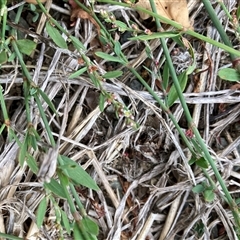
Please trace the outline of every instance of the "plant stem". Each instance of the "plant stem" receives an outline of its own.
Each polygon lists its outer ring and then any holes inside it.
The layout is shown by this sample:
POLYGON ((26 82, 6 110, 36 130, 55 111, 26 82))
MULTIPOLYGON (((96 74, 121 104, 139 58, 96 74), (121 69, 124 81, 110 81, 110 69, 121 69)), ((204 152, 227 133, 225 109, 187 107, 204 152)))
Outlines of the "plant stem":
POLYGON ((151 88, 145 81, 137 72, 134 68, 129 68, 129 69, 138 79, 148 91, 158 103, 165 113, 168 114, 168 115, 174 124, 176 128, 181 136, 183 140, 191 152, 194 153, 192 146, 184 133, 180 127, 174 116, 171 112, 169 108, 167 108, 163 102, 151 88))
POLYGON ((50 142, 53 148, 54 147, 55 147, 56 144, 51 131, 50 127, 48 123, 48 121, 44 112, 44 110, 42 106, 41 102, 38 96, 37 95, 36 93, 34 96, 34 97, 38 107, 40 115, 42 119, 48 135, 50 142))
MULTIPOLYGON (((166 58, 167 64, 168 62, 169 71, 172 77, 174 85, 178 94, 179 99, 184 110, 185 115, 189 125, 190 129, 192 129, 198 142, 201 147, 202 152, 204 153, 204 157, 209 163, 221 187, 223 191, 234 216, 237 227, 240 228, 240 221, 238 209, 237 210, 236 204, 233 200, 225 184, 216 166, 216 165, 209 152, 206 145, 203 140, 196 126, 193 121, 187 105, 181 90, 181 88, 177 78, 175 70, 173 66, 169 51, 164 40, 164 38, 161 38, 160 40, 162 44, 164 54, 166 58)), ((153 12, 156 12, 156 8, 155 4, 153 0, 150 0, 153 12)), ((160 29, 160 23, 158 18, 156 18, 156 24, 159 29, 160 29)))
POLYGON ((16 54, 18 59, 20 62, 23 72, 25 76, 23 79, 24 83, 23 84, 24 93, 24 97, 26 112, 27 122, 30 123, 31 121, 30 109, 29 102, 29 83, 33 82, 32 81, 31 77, 28 70, 27 69, 22 56, 21 52, 19 50, 15 39, 13 39, 12 38, 11 43, 16 54), (27 79, 28 81, 25 80, 27 79))
POLYGON ((3 49, 3 45, 5 40, 6 24, 7 20, 7 5, 6 7, 7 1, 5 0, 1 0, 0 3, 0 24, 2 20, 2 24, 1 34, 0 45, 0 53, 1 53, 3 49))
POLYGON ((9 122, 9 119, 6 106, 4 99, 4 97, 2 93, 3 89, 1 85, 0 86, 0 102, 1 108, 3 115, 5 123, 9 122))
POLYGON ((87 216, 86 212, 81 202, 74 186, 72 186, 74 185, 70 183, 69 186, 73 195, 73 196, 76 201, 77 205, 78 205, 81 216, 83 217, 87 216))
POLYGON ((127 8, 136 10, 137 11, 141 11, 161 20, 168 24, 172 25, 172 26, 181 31, 184 33, 188 34, 199 39, 209 43, 226 51, 230 53, 240 57, 240 51, 233 49, 233 48, 219 42, 211 39, 207 37, 197 33, 192 30, 188 29, 184 29, 182 25, 176 22, 157 14, 158 13, 154 13, 151 11, 147 10, 144 8, 137 6, 132 6, 128 4, 116 1, 110 0, 98 0, 98 2, 107 3, 111 4, 116 5, 122 6, 127 8))
POLYGON ((7 234, 3 233, 0 232, 0 237, 5 239, 14 240, 23 240, 25 239, 21 238, 7 234))
POLYGON ((20 62, 23 72, 25 76, 29 82, 29 83, 33 84, 31 75, 30 75, 29 71, 28 71, 21 54, 16 43, 16 40, 12 37, 11 43, 14 49, 14 51, 16 54, 20 62))
POLYGON ((67 199, 68 205, 69 203, 70 210, 74 218, 77 222, 80 221, 80 216, 78 216, 78 213, 76 209, 72 198, 69 193, 67 189, 67 184, 68 186, 69 182, 67 178, 67 176, 60 174, 59 175, 60 182, 67 199))
MULTIPOLYGON (((217 29, 219 33, 224 44, 232 48, 232 45, 227 35, 214 10, 210 1, 208 0, 202 0, 203 3, 214 25, 217 29)), ((236 59, 236 56, 234 54, 230 53, 230 58, 231 56, 232 61, 236 59)))

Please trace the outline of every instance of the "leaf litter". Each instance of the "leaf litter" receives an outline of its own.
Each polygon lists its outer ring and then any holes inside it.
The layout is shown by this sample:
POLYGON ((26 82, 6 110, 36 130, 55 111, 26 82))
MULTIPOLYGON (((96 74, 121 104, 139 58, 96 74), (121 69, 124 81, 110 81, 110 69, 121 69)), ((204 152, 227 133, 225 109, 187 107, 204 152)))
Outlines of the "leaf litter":
MULTIPOLYGON (((164 17, 170 20, 173 20, 179 23, 184 27, 187 28, 191 27, 191 24, 189 20, 189 14, 186 0, 170 0, 172 1, 166 0, 157 0, 155 1, 157 12, 160 16, 164 17)), ((146 9, 150 11, 151 11, 151 6, 149 1, 143 0, 139 0, 135 5, 146 9)), ((144 20, 149 18, 151 16, 141 11, 139 11, 139 13, 140 17, 144 20)))
MULTIPOLYGON (((88 215, 96 220, 100 228, 99 239, 200 239, 204 237, 208 239, 235 239, 230 213, 221 200, 217 199, 212 203, 206 203, 201 195, 194 194, 191 190, 194 185, 202 183, 205 178, 199 169, 191 169, 188 164, 189 151, 183 146, 173 125, 155 103, 154 99, 142 88, 137 89, 134 77, 128 71, 119 79, 112 79, 102 85, 106 90, 115 94, 119 101, 127 103, 140 127, 137 131, 125 125, 123 118, 117 119, 112 108, 104 105, 105 112, 101 112, 98 106, 84 100, 95 95, 90 93, 98 91, 86 73, 69 81, 68 76, 80 67, 74 50, 53 49, 54 44, 47 48, 44 42, 42 49, 36 52, 35 59, 29 66, 36 70, 31 74, 39 86, 56 105, 59 117, 52 113, 43 101, 43 106, 48 116, 54 136, 60 140, 59 153, 69 157, 86 169, 97 182, 101 190, 96 193, 82 187, 78 191, 88 215), (67 122, 71 124, 60 129, 62 125, 61 121, 66 105, 68 106, 67 122), (89 199, 96 201, 95 206, 89 199)), ((232 90, 233 84, 225 84, 213 74, 221 67, 227 65, 219 50, 218 54, 211 45, 196 42, 195 47, 198 68, 204 71, 194 75, 184 94, 187 103, 192 104, 193 117, 218 164, 218 168, 224 176, 226 184, 230 187, 234 196, 239 197, 238 183, 239 150, 239 89, 232 90), (232 110, 222 117, 211 120, 212 116, 221 114, 220 104, 225 104, 226 111, 232 106, 232 110)), ((16 160, 18 153, 18 145, 6 138, 6 133, 1 136, 0 155, 0 200, 0 231, 32 239, 56 239, 60 236, 55 223, 56 218, 54 206, 50 205, 43 221, 43 227, 39 230, 35 223, 36 210, 45 195, 41 184, 37 181, 36 177, 26 165, 21 168, 16 160)), ((21 137, 27 126, 21 93, 18 88, 23 82, 20 69, 4 64, 2 68, 4 72, 0 77, 0 82, 3 86, 12 124, 21 137)), ((196 31, 205 34, 216 41, 219 37, 208 20, 202 5, 193 1, 188 1, 188 13, 196 31)), ((147 63, 148 56, 142 46, 127 40, 122 47, 132 66, 143 74, 141 66, 147 63)), ((78 36, 86 47, 98 33, 94 32, 91 22, 97 27, 87 15, 88 21, 76 22, 75 27, 76 36, 80 25, 82 34, 78 36)), ((34 105, 32 110, 34 123, 38 127, 43 140, 48 141, 37 109, 34 105)), ((182 128, 187 129, 182 110, 178 102, 173 106, 172 111, 182 128)), ((149 47, 158 62, 162 56, 159 40, 150 40, 149 47)), ((171 15, 173 3, 169 1, 167 17, 189 26, 189 20, 181 22, 176 16, 171 15)), ((120 19, 127 24, 127 16, 133 17, 133 13, 121 7, 120 19)), ((96 65, 100 71, 105 72, 108 67, 106 61, 97 59, 96 65)), ((71 221, 72 217, 66 202, 62 201, 62 209, 71 221)), ((150 85, 155 86, 155 74, 148 76, 150 85)), ((168 40, 170 52, 179 47, 168 40)), ((32 155, 39 161, 40 153, 38 149, 32 155)), ((229 9, 234 9, 236 1, 229 1, 229 9)), ((215 11, 224 19, 219 7, 215 4, 215 11)), ((63 239, 73 239, 65 231, 63 239)), ((113 70, 124 71, 116 64, 113 70)), ((157 93, 163 99, 164 95, 158 88, 157 93)), ((140 20, 139 25, 144 27, 146 22, 140 20)), ((88 48, 86 54, 94 57, 88 48)), ((96 9, 107 7, 96 5, 96 9)), ((208 170, 211 177, 213 171, 208 170)), ((178 61, 176 55, 173 60, 178 61)), ((231 34, 230 24, 228 30, 231 34)))

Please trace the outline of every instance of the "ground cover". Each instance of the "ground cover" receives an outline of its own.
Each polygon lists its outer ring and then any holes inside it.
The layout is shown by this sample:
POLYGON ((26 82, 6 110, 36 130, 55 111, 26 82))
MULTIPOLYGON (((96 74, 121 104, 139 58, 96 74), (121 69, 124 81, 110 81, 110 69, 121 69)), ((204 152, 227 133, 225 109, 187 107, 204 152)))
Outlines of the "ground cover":
POLYGON ((181 9, 184 14, 183 22, 174 14, 165 20, 153 13, 149 19, 141 18, 142 4, 135 5, 131 2, 102 1, 82 3, 53 1, 48 0, 44 5, 11 2, 1 3, 1 70, 0 153, 0 237, 11 239, 160 239, 238 239, 240 223, 238 211, 239 193, 239 152, 240 118, 238 60, 240 55, 238 24, 239 7, 237 1, 213 1, 211 5, 232 46, 228 45, 208 13, 204 1, 188 1, 187 9, 181 9), (181 22, 184 26, 172 21, 172 18, 181 22))

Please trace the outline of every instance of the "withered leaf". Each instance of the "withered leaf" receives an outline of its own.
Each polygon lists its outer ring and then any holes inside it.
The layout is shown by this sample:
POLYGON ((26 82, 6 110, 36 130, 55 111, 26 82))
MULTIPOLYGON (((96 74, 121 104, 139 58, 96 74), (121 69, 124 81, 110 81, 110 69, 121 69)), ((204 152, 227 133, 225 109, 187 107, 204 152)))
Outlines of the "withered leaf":
POLYGON ((100 27, 93 17, 88 13, 82 9, 76 4, 74 0, 69 0, 69 4, 70 4, 72 9, 70 19, 73 23, 72 25, 74 25, 77 18, 84 19, 88 19, 96 28, 99 36, 100 34, 100 27))
MULTIPOLYGON (((155 4, 157 9, 157 13, 162 16, 171 20, 173 20, 179 23, 184 27, 187 28, 191 27, 191 25, 189 19, 189 15, 187 5, 187 1, 185 0, 155 0, 155 4)), ((144 8, 150 11, 152 10, 151 7, 150 2, 147 0, 139 0, 139 2, 135 5, 144 8)), ((139 13, 140 17, 144 20, 150 17, 149 15, 141 11, 139 11, 139 13)))

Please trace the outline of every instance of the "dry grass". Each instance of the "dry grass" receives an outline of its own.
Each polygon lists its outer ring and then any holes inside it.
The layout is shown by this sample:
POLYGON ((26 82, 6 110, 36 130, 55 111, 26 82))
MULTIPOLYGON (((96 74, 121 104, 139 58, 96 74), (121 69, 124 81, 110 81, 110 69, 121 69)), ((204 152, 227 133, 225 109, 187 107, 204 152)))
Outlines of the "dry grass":
MULTIPOLYGON (((115 94, 119 102, 126 103, 140 125, 137 131, 125 125, 124 118, 117 119, 112 108, 106 104, 104 113, 100 111, 97 101, 99 94, 87 75, 70 80, 68 78, 69 74, 80 68, 74 50, 51 49, 53 47, 41 42, 41 48, 33 55, 28 64, 35 82, 49 97, 56 105, 59 117, 49 111, 47 104, 42 102, 55 138, 60 140, 59 152, 71 158, 83 166, 97 182, 101 189, 98 193, 85 189, 78 189, 88 215, 95 219, 100 228, 99 239, 117 240, 133 239, 137 240, 152 239, 166 240, 175 239, 237 239, 234 231, 232 215, 226 204, 217 196, 212 203, 205 202, 201 195, 193 194, 191 188, 206 179, 198 168, 191 168, 188 164, 190 153, 183 145, 172 123, 156 104, 151 95, 139 86, 131 73, 125 71, 123 77, 102 84, 106 90, 115 94)), ((218 168, 234 198, 239 198, 239 168, 240 160, 239 153, 240 111, 239 90, 232 90, 231 85, 216 78, 219 68, 231 64, 227 55, 209 44, 200 42, 195 39, 189 39, 193 45, 197 59, 198 69, 205 70, 193 76, 184 95, 191 108, 194 120, 217 163, 218 168), (221 106, 225 107, 225 115, 215 114, 221 106)), ((35 176, 25 164, 22 169, 18 163, 18 143, 8 140, 6 131, 0 139, 0 232, 6 232, 29 239, 58 239, 58 229, 54 222, 55 218, 54 208, 50 204, 42 229, 37 229, 34 222, 37 207, 45 192, 35 176)), ((3 87, 12 126, 18 134, 20 140, 24 135, 27 125, 21 89, 23 80, 20 66, 17 61, 15 66, 3 64, 0 82, 3 87)), ((195 30, 218 41, 220 37, 209 21, 202 4, 194 0, 190 0, 189 5, 191 20, 195 22, 195 30)), ((142 46, 130 41, 121 46, 132 66, 143 74, 141 66, 147 64, 147 56, 142 46)), ((85 21, 78 21, 73 31, 89 49, 86 54, 93 57, 90 43, 97 37, 91 22, 85 21), (81 27, 81 36, 78 35, 81 27)), ((36 106, 33 102, 31 109, 33 124, 38 130, 43 142, 48 143, 48 139, 36 106)), ((218 4, 213 5, 229 36, 233 33, 232 26, 218 4)), ((172 109, 181 126, 186 129, 182 107, 177 102, 172 109)), ((162 57, 162 51, 159 41, 153 39, 149 44, 158 62, 162 57)), ((103 60, 95 58, 94 61, 100 72, 104 72, 109 68, 103 60)), ((129 17, 133 17, 138 21, 131 11, 121 8, 121 17, 127 22, 129 17)), ((159 96, 163 97, 162 91, 157 90, 154 76, 147 74, 148 83, 155 88, 159 96)), ((58 201, 71 220, 72 218, 68 206, 62 199, 58 201)), ((228 0, 226 5, 231 12, 236 6, 235 0, 228 0)), ((59 6, 51 5, 63 15, 69 12, 59 6)), ((34 158, 39 159, 40 151, 32 152, 34 158)), ((46 19, 42 18, 38 26, 44 26, 46 19)), ((169 41, 170 51, 177 46, 169 41)), ((239 43, 233 40, 236 49, 239 49, 239 43)), ((209 173, 214 179, 213 172, 209 169, 209 173)), ((66 234, 64 239, 73 239, 66 234)), ((102 6, 96 4, 96 11, 102 6)), ((111 7, 104 6, 108 11, 111 7)), ((112 66, 116 71, 118 66, 112 66)), ((40 29, 38 33, 44 35, 40 29)))

